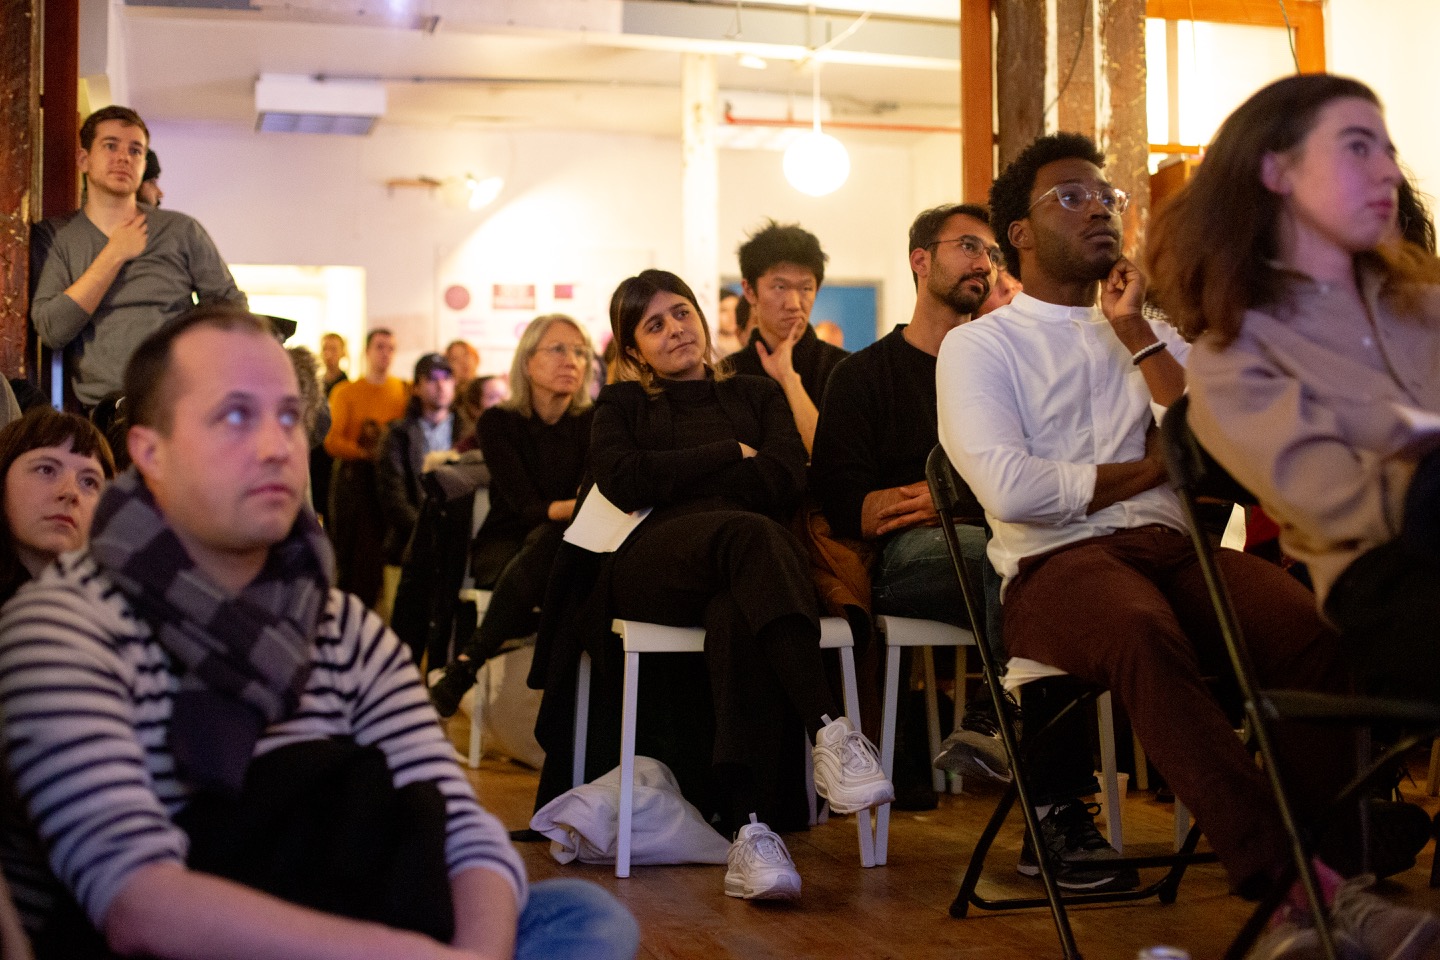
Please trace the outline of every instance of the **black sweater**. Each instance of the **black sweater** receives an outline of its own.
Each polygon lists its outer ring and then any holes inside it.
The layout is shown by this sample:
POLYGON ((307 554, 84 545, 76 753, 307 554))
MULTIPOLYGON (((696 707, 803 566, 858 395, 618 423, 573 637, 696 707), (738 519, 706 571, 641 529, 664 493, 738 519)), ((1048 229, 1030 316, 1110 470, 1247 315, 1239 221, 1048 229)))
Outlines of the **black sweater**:
POLYGON ((724 380, 664 383, 661 394, 651 398, 637 382, 623 382, 606 386, 597 401, 591 448, 594 481, 607 498, 622 510, 689 505, 707 509, 726 508, 748 509, 784 520, 794 510, 804 486, 806 454, 779 385, 766 378, 738 376, 724 380), (698 421, 714 425, 717 439, 696 444, 680 445, 698 421), (742 458, 739 441, 757 450, 756 457, 742 458))
MULTIPOLYGON (((792 365, 800 377, 806 393, 818 408, 829 377, 836 366, 849 355, 846 351, 820 340, 808 323, 804 332, 793 348, 792 365)), ((761 337, 757 328, 745 347, 723 361, 734 374, 768 378, 757 352, 756 342, 761 337)))
POLYGON ((860 538, 862 504, 869 492, 924 481, 926 457, 938 441, 936 374, 937 359, 903 340, 903 324, 875 343, 845 358, 833 372, 821 409, 813 447, 810 485, 836 535, 860 538))
POLYGON ((476 539, 499 538, 519 539, 547 520, 549 503, 576 498, 589 451, 593 407, 577 415, 565 414, 554 425, 509 409, 494 407, 482 413, 476 428, 480 447, 491 474, 490 509, 476 539))

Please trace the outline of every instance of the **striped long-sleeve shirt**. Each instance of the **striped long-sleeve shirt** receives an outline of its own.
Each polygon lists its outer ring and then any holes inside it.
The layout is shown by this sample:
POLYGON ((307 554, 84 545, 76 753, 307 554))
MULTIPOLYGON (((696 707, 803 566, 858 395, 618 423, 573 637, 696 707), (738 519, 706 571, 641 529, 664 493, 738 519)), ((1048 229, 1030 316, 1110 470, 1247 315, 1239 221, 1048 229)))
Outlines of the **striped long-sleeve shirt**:
MULTIPOLYGON (((187 838, 171 819, 189 800, 168 746, 168 726, 179 678, 170 659, 125 598, 86 553, 67 555, 17 595, 0 616, 0 708, 10 779, 33 827, 6 830, 0 856, 27 926, 38 930, 54 900, 56 877, 101 930, 110 904, 135 869, 154 862, 185 862, 187 838)), ((410 660, 392 632, 355 597, 332 590, 317 630, 310 675, 295 715, 271 726, 256 745, 256 756, 291 743, 343 736, 384 751, 395 785, 433 781, 445 797, 448 820, 446 854, 451 875, 472 867, 486 867, 508 877, 522 909, 527 891, 524 868, 500 822, 479 805, 439 725, 410 660)))

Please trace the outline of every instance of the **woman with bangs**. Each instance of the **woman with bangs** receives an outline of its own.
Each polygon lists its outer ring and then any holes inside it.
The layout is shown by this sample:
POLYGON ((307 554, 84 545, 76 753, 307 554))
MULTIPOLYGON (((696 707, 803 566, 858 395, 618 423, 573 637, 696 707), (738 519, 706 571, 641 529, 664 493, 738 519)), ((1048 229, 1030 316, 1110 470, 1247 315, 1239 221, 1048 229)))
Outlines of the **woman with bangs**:
POLYGON ((0 430, 0 495, 3 499, 5 521, 0 527, 0 605, 9 600, 24 583, 35 577, 60 554, 82 548, 88 541, 91 520, 103 488, 116 472, 110 448, 98 429, 86 419, 41 405, 0 430))

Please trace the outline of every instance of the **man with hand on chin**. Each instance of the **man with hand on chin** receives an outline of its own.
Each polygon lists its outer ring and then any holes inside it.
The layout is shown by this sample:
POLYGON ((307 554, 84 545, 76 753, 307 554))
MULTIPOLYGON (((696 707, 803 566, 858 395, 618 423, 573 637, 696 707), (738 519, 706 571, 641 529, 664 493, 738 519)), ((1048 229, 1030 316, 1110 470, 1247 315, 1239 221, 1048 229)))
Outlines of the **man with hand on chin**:
POLYGON ((198 302, 228 302, 243 309, 247 302, 207 232, 192 217, 156 206, 142 209, 136 199, 145 172, 149 132, 140 116, 126 107, 108 106, 91 113, 80 129, 79 168, 85 183, 84 206, 73 214, 48 219, 37 226, 34 247, 37 278, 30 312, 41 341, 57 351, 79 339, 80 351, 74 392, 87 408, 121 392, 123 375, 131 354, 147 336, 198 302))
MULTIPOLYGON (((951 461, 979 499, 993 532, 987 553, 1002 579, 1005 651, 1110 689, 1124 706, 1147 753, 1205 832, 1238 892, 1256 897, 1287 860, 1287 839, 1271 791, 1203 680, 1204 668, 1223 669, 1226 655, 1177 497, 1167 484, 1154 418, 1184 392, 1187 346, 1170 325, 1143 316, 1145 277, 1121 254, 1122 219, 1129 197, 1104 179, 1104 155, 1083 135, 1063 133, 1040 138, 1019 154, 991 187, 992 224, 1006 263, 1025 288, 1011 303, 952 331, 941 345, 937 374, 939 435, 951 461)), ((1264 686, 1335 691, 1346 689, 1335 636, 1319 619, 1309 593, 1276 566, 1237 551, 1221 550, 1219 556, 1264 686)), ((1283 744, 1295 796, 1321 805, 1345 779, 1332 739, 1290 724, 1283 744)), ((1090 823, 1092 807, 1073 801, 1040 807, 1044 844, 1071 873, 1074 860, 1115 856, 1090 823)), ((1075 743, 1052 742, 1043 753, 1052 775, 1087 781, 1092 767, 1089 746, 1078 736, 1075 743)), ((1065 705, 1063 697, 1033 698, 1026 686, 1025 727, 1041 726, 1065 705)))
POLYGON ((796 224, 781 225, 771 220, 738 249, 744 295, 751 308, 752 333, 745 348, 725 359, 732 373, 770 377, 781 386, 808 454, 813 446, 819 407, 831 371, 848 353, 819 340, 808 321, 823 278, 827 257, 816 237, 796 224))

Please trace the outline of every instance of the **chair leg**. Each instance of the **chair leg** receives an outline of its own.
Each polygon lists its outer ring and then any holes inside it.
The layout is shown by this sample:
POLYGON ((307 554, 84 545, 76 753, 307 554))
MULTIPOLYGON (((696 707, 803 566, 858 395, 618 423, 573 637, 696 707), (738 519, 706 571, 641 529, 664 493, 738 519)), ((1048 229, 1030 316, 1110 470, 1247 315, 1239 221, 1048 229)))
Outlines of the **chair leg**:
MULTIPOLYGON (((952 731, 958 731, 962 727, 965 713, 968 706, 968 646, 956 646, 955 651, 956 662, 955 671, 955 683, 953 703, 952 731)), ((946 776, 949 782, 949 793, 958 795, 962 793, 963 779, 961 775, 947 772, 946 776)))
POLYGON ((1115 747, 1112 698, 1108 690, 1096 697, 1102 772, 1101 785, 1104 802, 1108 839, 1112 847, 1123 855, 1123 826, 1115 747))
POLYGON ((1150 789, 1148 774, 1148 761, 1143 746, 1140 741, 1138 734, 1134 732, 1132 724, 1132 745, 1134 768, 1134 781, 1136 789, 1146 791, 1150 789))
MULTIPOLYGON (((924 673, 926 715, 929 755, 931 759, 939 754, 941 741, 938 712, 938 694, 933 652, 933 647, 924 646, 920 648, 924 673)), ((932 785, 937 794, 945 792, 946 786, 946 775, 944 771, 931 767, 932 785)))
MULTIPOLYGON (((860 713, 853 648, 843 647, 838 649, 841 665, 844 702, 846 714, 855 730, 860 730, 860 713)), ((856 817, 861 863, 863 868, 869 868, 877 865, 875 832, 872 823, 872 811, 867 809, 859 812, 856 817)), ((813 783, 813 768, 808 774, 813 783)))
POLYGON ((633 815, 633 797, 640 653, 626 651, 623 688, 621 760, 618 807, 616 877, 627 878, 630 873, 631 835, 633 815))
POLYGON ((588 714, 590 687, 591 661, 588 653, 582 652, 578 667, 574 733, 572 755, 572 787, 578 787, 586 782, 585 775, 588 732, 588 714))
MULTIPOLYGON (((885 775, 893 781, 893 774, 899 681, 900 647, 886 645, 886 654, 882 709, 881 762, 885 775)), ((886 865, 888 853, 888 832, 891 804, 884 804, 876 809, 875 861, 877 865, 886 865)))
POLYGON ((489 665, 488 660, 477 674, 471 713, 471 724, 469 744, 468 764, 471 769, 478 769, 483 755, 482 733, 484 704, 489 694, 489 665))

